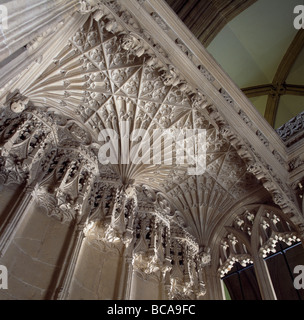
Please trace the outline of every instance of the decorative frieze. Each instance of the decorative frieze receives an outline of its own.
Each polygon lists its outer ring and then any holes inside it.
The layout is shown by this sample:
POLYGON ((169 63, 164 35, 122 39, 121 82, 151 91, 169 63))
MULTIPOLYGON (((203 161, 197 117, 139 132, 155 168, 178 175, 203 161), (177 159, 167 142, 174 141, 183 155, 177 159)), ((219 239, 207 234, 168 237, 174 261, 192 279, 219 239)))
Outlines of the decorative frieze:
POLYGON ((276 130, 281 139, 284 141, 287 146, 289 146, 295 143, 300 139, 303 137, 304 121, 304 112, 301 113, 293 118, 276 130))

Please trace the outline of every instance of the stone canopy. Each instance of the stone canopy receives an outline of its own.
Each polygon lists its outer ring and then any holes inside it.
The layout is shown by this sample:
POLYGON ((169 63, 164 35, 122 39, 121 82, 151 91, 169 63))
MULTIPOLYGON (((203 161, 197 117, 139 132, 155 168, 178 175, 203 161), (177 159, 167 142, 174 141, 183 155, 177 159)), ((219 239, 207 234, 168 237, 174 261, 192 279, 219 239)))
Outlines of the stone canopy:
MULTIPOLYGON (((1 229, 0 252, 5 256, 26 208, 34 205, 45 211, 48 217, 74 228, 71 245, 65 254, 66 268, 58 273, 48 297, 62 299, 73 298, 73 277, 82 242, 86 241, 103 252, 111 251, 126 258, 126 265, 138 271, 143 279, 164 284, 163 297, 175 299, 201 299, 219 297, 219 285, 213 278, 227 273, 236 260, 244 265, 258 262, 259 256, 272 249, 270 244, 279 240, 291 243, 302 237, 304 224, 301 204, 295 187, 301 179, 300 173, 291 177, 287 162, 293 160, 279 136, 259 115, 254 108, 205 50, 181 25, 166 5, 160 0, 141 1, 133 0, 87 0, 78 2, 72 15, 47 30, 28 44, 27 49, 33 62, 21 71, 15 66, 11 71, 11 77, 0 91, 1 110, 0 121, 0 181, 4 189, 14 185, 22 185, 25 191, 19 208, 10 212, 1 229), (143 130, 153 137, 153 130, 164 132, 187 129, 206 129, 206 171, 200 175, 188 175, 186 164, 178 164, 174 152, 172 164, 126 164, 122 163, 102 165, 97 157, 102 144, 99 132, 111 129, 120 134, 126 121, 132 130, 143 130)), ((132 277, 126 275, 119 290, 119 298, 139 297, 132 288, 132 277)), ((127 146, 120 135, 117 153, 122 154, 127 146)), ((264 297, 272 297, 266 282, 263 286, 264 297)), ((134 147, 138 141, 130 141, 128 148, 134 147)), ((4 77, 8 79, 9 63, 4 77)), ((168 150, 163 147, 164 156, 168 150)))

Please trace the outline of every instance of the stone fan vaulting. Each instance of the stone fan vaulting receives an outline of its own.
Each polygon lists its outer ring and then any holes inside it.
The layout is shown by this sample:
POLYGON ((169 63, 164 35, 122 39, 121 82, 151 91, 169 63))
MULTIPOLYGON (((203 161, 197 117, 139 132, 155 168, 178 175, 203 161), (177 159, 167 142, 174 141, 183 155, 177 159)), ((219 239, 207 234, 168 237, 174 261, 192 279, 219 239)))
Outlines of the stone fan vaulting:
MULTIPOLYGON (((303 225, 298 205, 286 184, 275 175, 258 153, 258 147, 239 141, 220 110, 237 110, 238 121, 251 130, 255 125, 207 70, 201 65, 195 66, 193 55, 178 37, 174 42, 177 55, 186 61, 190 61, 199 72, 207 89, 203 90, 170 60, 170 56, 139 21, 128 10, 128 1, 81 1, 75 30, 69 29, 65 41, 56 42, 52 36, 44 35, 50 47, 43 64, 38 62, 2 91, 4 106, 1 117, 1 180, 4 185, 24 182, 31 191, 28 202, 34 201, 63 223, 72 224, 78 237, 68 256, 67 268, 59 273, 54 285, 55 291, 48 297, 64 299, 68 298, 79 251, 84 237, 108 248, 116 247, 128 257, 128 265, 146 278, 164 282, 163 296, 175 299, 200 298, 213 295, 207 289, 212 277, 225 274, 236 260, 246 264, 257 260, 254 247, 265 253, 270 250, 269 244, 281 239, 287 242, 294 241, 299 237, 298 229, 303 225), (129 122, 131 130, 144 129, 152 136, 153 130, 206 129, 206 172, 201 175, 188 175, 187 165, 176 164, 176 158, 169 164, 102 164, 97 159, 101 145, 99 134, 103 129, 113 129, 119 134, 125 121, 129 122), (250 234, 260 232, 260 225, 264 225, 262 243, 255 243, 250 234), (208 93, 213 89, 222 99, 222 106, 216 106, 208 93)), ((150 9, 147 13, 155 27, 171 36, 172 31, 159 15, 150 9)), ((8 217, 2 229, 5 235, 0 244, 3 255, 13 234, 8 217)), ((243 139, 256 139, 265 149, 270 143, 260 130, 255 131, 243 139)), ((120 289, 120 298, 132 298, 131 280, 126 274, 125 287, 120 289)), ((283 157, 273 149, 270 153, 278 164, 283 157)), ((118 154, 123 153, 124 141, 120 136, 118 154)), ((146 1, 131 1, 129 5, 139 7, 146 1)), ((35 49, 41 39, 29 45, 35 49)), ((59 25, 57 41, 63 27, 59 25)), ((130 142, 130 150, 138 141, 130 142)))

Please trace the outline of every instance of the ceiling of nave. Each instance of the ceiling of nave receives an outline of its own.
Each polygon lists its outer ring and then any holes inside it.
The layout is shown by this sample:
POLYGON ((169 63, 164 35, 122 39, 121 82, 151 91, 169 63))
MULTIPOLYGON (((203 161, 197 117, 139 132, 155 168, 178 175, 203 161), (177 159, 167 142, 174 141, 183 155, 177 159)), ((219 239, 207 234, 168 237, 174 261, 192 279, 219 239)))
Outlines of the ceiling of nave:
MULTIPOLYGON (((56 133, 58 143, 64 145, 72 137, 79 144, 94 150, 96 157, 102 143, 98 141, 99 132, 104 129, 113 129, 117 132, 122 131, 122 121, 129 121, 131 129, 144 129, 151 133, 155 129, 206 129, 207 166, 205 174, 197 176, 187 175, 187 165, 177 165, 173 158, 173 165, 135 164, 114 164, 103 166, 99 163, 101 178, 116 179, 126 184, 145 185, 162 192, 172 204, 174 209, 180 211, 190 232, 198 239, 201 244, 206 242, 219 222, 232 207, 239 203, 245 204, 251 201, 250 196, 261 191, 262 187, 256 178, 248 171, 244 162, 233 147, 221 134, 207 112, 209 106, 205 96, 193 92, 183 83, 172 80, 149 54, 135 50, 127 50, 129 37, 119 31, 115 33, 103 19, 97 21, 90 17, 88 21, 69 41, 61 51, 44 70, 37 79, 32 79, 23 93, 35 107, 47 108, 49 115, 60 120, 53 128, 56 133)), ((130 150, 136 142, 130 142, 130 150)), ((270 195, 263 189, 266 198, 270 195)), ((120 151, 123 144, 119 144, 120 151)))

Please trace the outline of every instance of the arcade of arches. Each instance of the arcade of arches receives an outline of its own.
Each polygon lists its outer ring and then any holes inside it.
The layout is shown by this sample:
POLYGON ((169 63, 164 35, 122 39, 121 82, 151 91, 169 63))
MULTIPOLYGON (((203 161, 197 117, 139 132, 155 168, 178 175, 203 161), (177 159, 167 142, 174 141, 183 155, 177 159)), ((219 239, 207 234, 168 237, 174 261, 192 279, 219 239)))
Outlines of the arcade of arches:
MULTIPOLYGON (((193 299, 209 300, 234 299, 304 299, 303 291, 293 287, 294 266, 304 264, 303 246, 304 236, 303 198, 304 190, 304 115, 300 114, 275 131, 175 14, 166 2, 158 0, 61 0, 53 1, 7 1, 9 28, 2 33, 0 47, 1 75, 0 86, 0 263, 8 269, 8 290, 0 290, 0 299, 119 299, 193 299), (170 132, 179 129, 206 129, 206 171, 198 175, 189 175, 186 164, 180 164, 174 151, 172 163, 102 163, 99 158, 101 145, 100 132, 105 129, 112 129, 119 134, 127 121, 133 130, 139 129, 152 135, 153 130, 170 132)), ((129 140, 129 147, 140 155, 142 144, 129 140)), ((117 153, 122 154, 126 147, 121 136, 117 144, 117 153)), ((166 155, 167 149, 160 141, 162 154, 166 155)))

